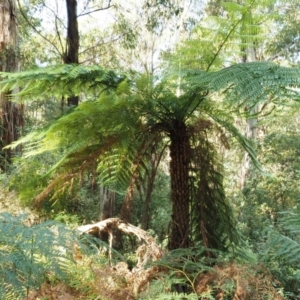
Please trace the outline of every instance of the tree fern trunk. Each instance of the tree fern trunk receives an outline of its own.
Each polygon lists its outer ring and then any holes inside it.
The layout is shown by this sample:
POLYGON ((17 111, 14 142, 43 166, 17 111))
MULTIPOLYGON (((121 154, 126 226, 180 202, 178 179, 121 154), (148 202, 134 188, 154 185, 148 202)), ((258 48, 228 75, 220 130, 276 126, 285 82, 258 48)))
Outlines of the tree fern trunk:
POLYGON ((170 165, 171 187, 172 214, 170 227, 169 244, 168 246, 170 250, 180 248, 187 248, 189 245, 190 221, 189 202, 189 168, 191 151, 190 146, 189 135, 187 131, 187 128, 184 122, 174 121, 172 130, 170 133, 171 144, 170 145, 170 154, 171 158, 170 165))
MULTIPOLYGON (((0 71, 13 72, 18 71, 19 67, 19 63, 17 50, 17 28, 16 19, 15 2, 12 0, 0 0, 0 59, 1 63, 0 67, 0 71)), ((20 129, 23 125, 23 106, 9 101, 8 99, 9 93, 0 95, 0 169, 7 172, 7 166, 11 161, 12 154, 11 150, 3 150, 3 147, 18 139, 20 129)))

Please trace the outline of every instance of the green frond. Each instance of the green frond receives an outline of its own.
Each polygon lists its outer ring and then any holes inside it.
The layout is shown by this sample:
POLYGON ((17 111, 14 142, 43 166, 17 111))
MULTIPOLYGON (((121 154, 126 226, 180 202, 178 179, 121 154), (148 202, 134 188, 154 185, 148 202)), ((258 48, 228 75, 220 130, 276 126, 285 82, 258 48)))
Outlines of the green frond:
POLYGON ((143 136, 137 137, 132 141, 128 141, 128 143, 125 147, 115 148, 107 152, 105 156, 99 160, 97 168, 99 175, 99 179, 102 185, 110 186, 110 188, 119 192, 125 191, 128 187, 131 179, 135 173, 142 174, 147 171, 147 160, 152 151, 158 147, 162 139, 157 138, 157 134, 153 134, 145 132, 143 136))
POLYGON ((103 185, 108 186, 112 189, 121 192, 126 190, 129 184, 132 173, 132 168, 131 170, 133 159, 133 155, 134 151, 128 151, 128 147, 123 149, 113 149, 107 153, 105 157, 98 162, 97 171, 99 175, 99 180, 103 185))
POLYGON ((211 115, 211 117, 223 127, 228 132, 232 135, 232 137, 236 139, 241 147, 248 153, 253 163, 258 169, 262 171, 262 167, 257 158, 254 142, 248 139, 242 134, 240 132, 233 124, 229 122, 225 119, 220 117, 217 115, 211 115))
POLYGON ((296 236, 300 234, 300 227, 299 214, 294 212, 288 211, 284 211, 286 212, 280 212, 280 217, 279 215, 280 221, 280 223, 286 231, 290 234, 294 236, 296 236))
POLYGON ((207 71, 216 71, 221 69, 225 65, 230 65, 235 63, 247 55, 247 49, 253 48, 254 43, 258 45, 265 40, 270 31, 269 26, 269 21, 275 15, 268 9, 271 1, 259 1, 247 0, 240 4, 235 2, 223 1, 220 4, 224 14, 215 14, 207 16, 195 28, 190 38, 186 40, 178 46, 174 54, 170 54, 168 58, 172 68, 172 72, 181 73, 185 70, 196 70, 201 69, 207 71))
POLYGON ((296 241, 287 236, 286 236, 274 231, 269 233, 268 247, 270 247, 270 251, 269 255, 274 259, 284 260, 290 265, 294 266, 298 268, 300 267, 299 261, 300 255, 300 244, 296 241))
POLYGON ((271 62, 251 62, 249 63, 237 64, 216 72, 202 73, 192 79, 195 87, 207 87, 212 92, 220 92, 225 94, 225 100, 233 106, 237 107, 241 105, 249 106, 253 106, 257 103, 265 101, 276 100, 283 98, 290 98, 298 100, 299 94, 293 89, 300 87, 300 68, 293 68, 283 67, 271 62))
POLYGON ((0 216, 0 276, 0 295, 1 299, 14 299, 10 296, 15 296, 15 299, 23 299, 29 289, 38 289, 48 275, 54 274, 62 280, 67 280, 70 265, 73 264, 73 251, 72 247, 77 240, 77 236, 62 224, 50 221, 33 226, 29 226, 25 225, 27 215, 19 216, 13 216, 7 213, 1 213, 0 216))
POLYGON ((75 95, 79 95, 84 92, 95 93, 99 95, 103 90, 109 91, 116 88, 124 79, 124 76, 118 75, 112 71, 107 71, 97 66, 92 66, 88 67, 79 65, 65 65, 49 66, 49 67, 16 73, 9 73, 1 72, 0 76, 2 79, 0 82, 0 92, 5 92, 17 87, 21 89, 17 94, 12 95, 13 99, 40 99, 49 97, 50 95, 58 97, 75 95))
POLYGON ((213 128, 210 126, 194 134, 192 146, 191 172, 190 176, 191 194, 191 217, 193 226, 192 233, 195 240, 202 240, 204 247, 223 250, 227 248, 230 242, 237 242, 238 237, 235 228, 235 222, 229 202, 226 198, 223 183, 223 167, 221 162, 219 161, 217 152, 214 146, 209 140, 208 136, 210 135, 213 128))
POLYGON ((240 146, 248 153, 255 167, 262 171, 262 167, 260 163, 257 158, 254 142, 248 139, 241 133, 239 129, 234 126, 234 119, 232 114, 228 112, 229 108, 228 106, 224 106, 224 104, 212 101, 208 100, 203 101, 199 107, 200 110, 203 116, 205 116, 213 120, 218 124, 237 141, 240 146))

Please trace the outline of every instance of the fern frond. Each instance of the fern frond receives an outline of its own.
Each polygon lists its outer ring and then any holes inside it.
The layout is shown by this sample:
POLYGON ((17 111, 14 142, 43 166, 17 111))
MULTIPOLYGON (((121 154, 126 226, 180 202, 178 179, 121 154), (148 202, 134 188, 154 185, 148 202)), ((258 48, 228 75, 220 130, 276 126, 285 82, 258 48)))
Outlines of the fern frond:
POLYGON ((300 235, 300 229, 299 214, 288 211, 286 212, 281 212, 280 215, 280 222, 284 229, 288 231, 289 233, 298 235, 299 233, 300 235))
POLYGON ((268 247, 270 247, 270 256, 274 259, 284 260, 284 261, 290 265, 294 265, 295 267, 300 268, 299 257, 300 259, 300 244, 294 240, 287 236, 281 234, 277 232, 270 232, 269 235, 268 247))
MULTIPOLYGON (((228 247, 228 242, 237 242, 237 234, 235 228, 235 222, 231 208, 227 199, 226 200, 223 184, 223 174, 222 165, 218 160, 218 156, 213 144, 208 139, 209 130, 203 131, 196 134, 193 140, 193 153, 191 163, 191 173, 190 177, 191 193, 191 215, 193 227, 193 237, 197 240, 202 240, 206 248, 222 249, 224 250, 228 247)), ((210 251, 207 250, 208 254, 211 255, 210 251)))
POLYGON ((124 80, 124 76, 118 75, 112 71, 106 71, 97 66, 86 67, 79 65, 70 65, 59 65, 16 73, 8 73, 2 72, 0 73, 1 81, 1 92, 5 92, 11 90, 17 86, 22 90, 19 93, 12 95, 13 99, 39 99, 46 98, 50 95, 58 97, 75 95, 79 95, 84 92, 100 94, 103 90, 110 91, 115 88, 124 80))
POLYGON ((294 89, 300 87, 300 68, 293 68, 283 67, 271 62, 249 62, 251 63, 246 63, 234 65, 216 72, 204 73, 203 72, 191 79, 195 87, 206 87, 213 92, 221 92, 225 93, 225 100, 234 107, 238 107, 242 105, 251 106, 265 101, 276 100, 284 98, 291 98, 295 100, 299 100, 299 93, 294 89))
POLYGON ((26 216, 14 216, 7 213, 0 213, 0 295, 1 299, 9 299, 14 294, 15 299, 24 298, 28 290, 38 288, 43 282, 48 274, 52 273, 57 275, 61 280, 65 280, 69 275, 69 268, 73 261, 73 250, 72 248, 77 240, 77 236, 62 224, 56 222, 50 221, 30 227, 25 224, 26 220, 26 216))

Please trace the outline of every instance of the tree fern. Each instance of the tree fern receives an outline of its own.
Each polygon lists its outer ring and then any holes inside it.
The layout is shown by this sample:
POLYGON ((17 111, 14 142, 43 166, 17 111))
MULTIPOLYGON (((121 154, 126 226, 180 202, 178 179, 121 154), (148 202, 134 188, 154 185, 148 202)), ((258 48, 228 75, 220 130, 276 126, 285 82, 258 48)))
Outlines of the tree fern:
MULTIPOLYGON (((222 185, 222 170, 212 141, 207 133, 207 126, 198 126, 201 120, 204 124, 216 123, 234 137, 249 153, 258 166, 252 144, 239 133, 232 123, 231 114, 245 115, 241 107, 252 107, 259 103, 272 102, 278 104, 289 99, 298 100, 298 94, 295 89, 300 86, 299 68, 286 68, 269 62, 237 64, 220 70, 222 64, 228 65, 221 53, 240 37, 243 46, 255 42, 259 37, 257 21, 251 14, 255 1, 248 1, 244 6, 236 4, 227 4, 226 8, 232 16, 227 26, 221 26, 213 19, 216 38, 209 41, 209 48, 206 39, 196 50, 191 69, 187 64, 181 64, 179 73, 172 70, 171 75, 158 78, 137 74, 125 75, 102 69, 97 66, 88 67, 73 65, 56 66, 15 74, 1 73, 0 91, 5 91, 15 86, 23 88, 14 100, 36 99, 48 96, 58 96, 82 95, 84 101, 76 108, 43 130, 19 141, 15 146, 26 141, 25 155, 29 156, 48 151, 57 151, 60 158, 50 171, 53 179, 45 190, 44 196, 58 186, 63 189, 71 185, 82 173, 96 167, 105 183, 118 181, 123 187, 131 176, 130 186, 137 174, 143 174, 138 168, 144 169, 143 153, 151 149, 150 144, 155 142, 162 149, 169 147, 170 159, 171 196, 173 209, 170 230, 171 249, 182 246, 187 247, 192 244, 191 225, 197 218, 202 205, 206 206, 206 211, 218 212, 217 220, 225 224, 232 221, 222 185), (206 187, 206 191, 212 201, 206 201, 201 193, 201 183, 206 187), (110 169, 104 169, 109 161, 110 169), (190 221, 191 213, 197 210, 190 221)), ((227 244, 225 232, 214 233, 213 214, 202 225, 210 240, 205 246, 227 244)), ((208 33, 210 28, 201 28, 208 33)))

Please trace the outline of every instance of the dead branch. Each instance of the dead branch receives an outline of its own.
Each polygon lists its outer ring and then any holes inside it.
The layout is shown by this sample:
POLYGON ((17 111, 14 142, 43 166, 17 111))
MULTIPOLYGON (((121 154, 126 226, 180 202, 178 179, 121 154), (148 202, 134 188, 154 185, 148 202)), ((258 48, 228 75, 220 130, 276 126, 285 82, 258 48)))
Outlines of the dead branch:
MULTIPOLYGON (((136 253, 138 258, 138 262, 136 267, 139 268, 143 267, 150 259, 153 261, 160 259, 163 255, 163 251, 156 243, 153 237, 149 236, 146 231, 122 220, 118 218, 111 218, 104 220, 97 223, 80 226, 76 229, 82 233, 85 233, 94 235, 95 232, 110 232, 114 229, 118 229, 127 234, 132 234, 136 236, 140 242, 145 242, 137 249, 136 253)), ((112 243, 112 239, 110 241, 110 246, 112 243)), ((113 238, 111 234, 110 236, 111 239, 113 238)))

